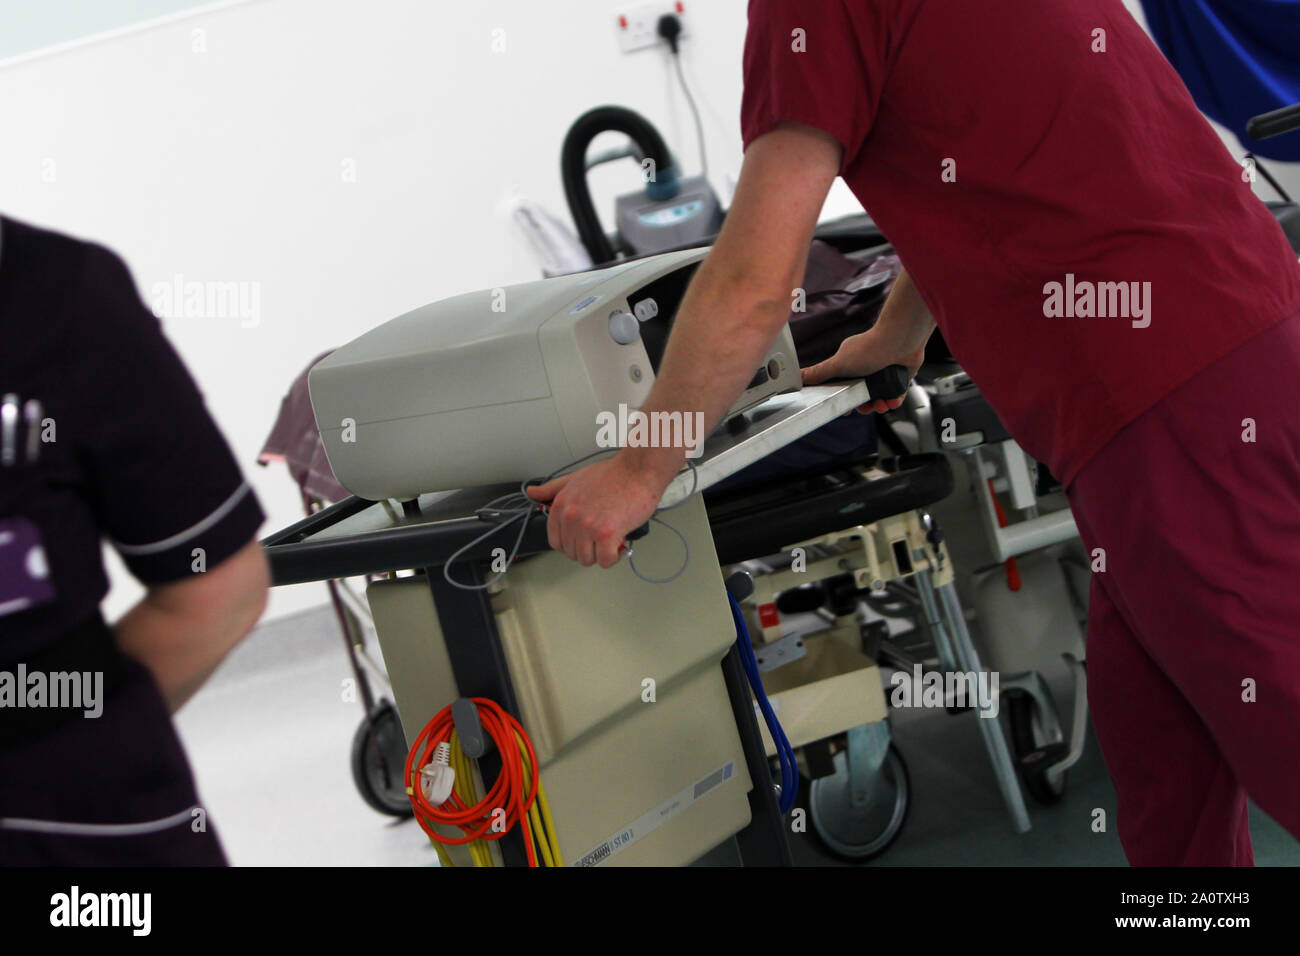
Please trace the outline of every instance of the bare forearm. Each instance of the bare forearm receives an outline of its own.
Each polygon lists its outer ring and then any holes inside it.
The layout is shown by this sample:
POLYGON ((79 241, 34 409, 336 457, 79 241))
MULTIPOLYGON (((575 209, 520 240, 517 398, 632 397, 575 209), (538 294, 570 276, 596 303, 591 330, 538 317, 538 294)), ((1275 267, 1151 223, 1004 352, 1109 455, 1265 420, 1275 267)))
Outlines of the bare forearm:
MULTIPOLYGON (((774 282, 770 276, 762 278, 725 274, 706 260, 693 282, 678 311, 657 379, 642 410, 649 412, 702 413, 706 433, 715 428, 751 378, 770 345, 790 314, 789 292, 801 281, 799 276, 789 277, 787 282, 774 282)), ((682 467, 686 457, 684 449, 643 448, 626 450, 641 466, 653 470, 665 480, 682 467)))
POLYGON ((150 670, 162 691, 171 711, 176 712, 215 670, 229 651, 246 632, 241 622, 196 620, 152 605, 144 599, 115 625, 117 641, 123 652, 136 659, 150 670))
POLYGON ((898 340, 900 352, 911 352, 924 346, 935 326, 934 318, 905 268, 900 273, 878 317, 876 328, 898 340))
MULTIPOLYGON (((752 377, 765 351, 789 317, 792 291, 801 284, 817 216, 837 171, 842 151, 838 143, 823 131, 786 125, 752 143, 747 151, 735 198, 717 242, 695 275, 675 317, 673 331, 645 410, 702 414, 706 432, 715 427, 752 377)), ((623 452, 628 464, 665 484, 686 460, 685 449, 628 448, 623 452)))
MULTIPOLYGON (((843 150, 833 136, 821 130, 793 123, 781 125, 749 144, 734 200, 717 242, 696 273, 674 317, 674 326, 653 388, 641 410, 702 418, 706 431, 715 427, 751 378, 765 351, 789 316, 791 290, 800 284, 817 218, 840 165, 843 150)), ((583 565, 609 568, 617 564, 625 535, 653 515, 665 488, 687 458, 687 448, 626 447, 616 456, 528 489, 529 498, 550 505, 547 529, 550 546, 583 565)))
POLYGON ((152 590, 114 625, 118 648, 150 669, 173 713, 178 710, 201 686, 236 645, 253 628, 266 604, 266 576, 264 558, 244 548, 228 568, 225 564, 206 573, 223 576, 223 581, 187 582, 152 590))

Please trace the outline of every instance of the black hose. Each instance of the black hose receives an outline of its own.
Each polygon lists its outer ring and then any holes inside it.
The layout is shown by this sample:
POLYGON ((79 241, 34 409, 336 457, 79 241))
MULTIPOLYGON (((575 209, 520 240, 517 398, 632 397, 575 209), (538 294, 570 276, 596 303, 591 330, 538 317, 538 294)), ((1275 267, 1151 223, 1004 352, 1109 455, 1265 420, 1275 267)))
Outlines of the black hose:
POLYGON ((561 175, 567 202, 580 238, 596 266, 615 260, 615 253, 602 227, 591 198, 585 163, 587 149, 592 140, 602 132, 611 131, 624 133, 636 144, 644 157, 653 161, 656 178, 664 176, 671 167, 671 158, 664 140, 656 128, 644 117, 632 110, 615 106, 603 106, 587 111, 573 123, 564 140, 561 158, 561 175))

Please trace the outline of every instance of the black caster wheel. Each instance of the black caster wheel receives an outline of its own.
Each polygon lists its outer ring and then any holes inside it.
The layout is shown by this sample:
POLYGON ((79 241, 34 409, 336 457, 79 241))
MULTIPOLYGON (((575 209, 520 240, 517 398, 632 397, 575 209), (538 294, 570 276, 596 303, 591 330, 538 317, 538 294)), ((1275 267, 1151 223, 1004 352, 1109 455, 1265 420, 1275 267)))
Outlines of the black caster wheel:
POLYGON ((879 773, 884 777, 876 783, 871 800, 864 807, 854 807, 851 801, 846 751, 840 751, 833 756, 834 774, 814 780, 807 791, 812 829, 826 849, 836 857, 851 862, 864 862, 881 854, 896 838, 904 825, 910 804, 910 780, 903 757, 892 743, 879 773))
POLYGON ((362 721, 354 735, 351 753, 351 766, 354 782, 363 800, 373 809, 382 814, 402 818, 413 816, 413 811, 406 790, 404 771, 407 752, 400 722, 394 704, 383 699, 375 707, 370 717, 362 721))
POLYGON ((1009 694, 1007 701, 1013 747, 1025 789, 1039 805, 1049 806, 1060 802, 1066 791, 1067 773, 1056 774, 1054 782, 1045 771, 1035 767, 1036 763, 1050 763, 1049 756, 1054 756, 1064 745, 1049 745, 1036 720, 1036 703, 1033 697, 1025 693, 1009 694))

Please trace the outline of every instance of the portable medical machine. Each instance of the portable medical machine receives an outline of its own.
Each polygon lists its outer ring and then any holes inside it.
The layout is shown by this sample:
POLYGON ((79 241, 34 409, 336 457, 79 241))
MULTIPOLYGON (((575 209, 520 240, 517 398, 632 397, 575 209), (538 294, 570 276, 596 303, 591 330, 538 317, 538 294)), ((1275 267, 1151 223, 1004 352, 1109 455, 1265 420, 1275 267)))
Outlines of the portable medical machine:
MULTIPOLYGON (((461 295, 424 306, 390 321, 333 352, 312 369, 309 379, 311 400, 330 465, 342 486, 362 498, 408 500, 421 493, 538 478, 599 450, 601 416, 641 407, 653 386, 673 320, 690 279, 707 250, 695 249, 635 260, 605 269, 461 295)), ((801 377, 790 332, 784 328, 727 417, 759 404, 773 394, 799 390, 801 377)))
MULTIPOLYGON (((702 502, 697 497, 671 514, 694 554, 692 571, 666 584, 646 583, 624 568, 584 568, 553 551, 519 561, 485 596, 517 706, 516 714, 534 743, 564 865, 686 865, 750 823, 749 793, 753 785, 720 664, 736 637, 702 502)), ((448 702, 475 692, 453 665, 456 641, 466 635, 447 633, 447 616, 461 595, 439 596, 420 576, 372 582, 367 594, 408 743, 448 702)), ((670 568, 680 560, 681 544, 668 534, 653 534, 637 544, 638 557, 657 570, 670 568)), ((462 846, 446 848, 458 866, 466 862, 462 846)))
MULTIPOLYGON (((545 821, 526 824, 547 858, 570 865, 685 864, 734 835, 745 860, 768 863, 789 858, 741 657, 750 646, 732 612, 701 491, 760 458, 869 400, 903 393, 907 370, 894 366, 867 379, 803 387, 791 333, 783 328, 719 428, 698 446, 697 463, 676 477, 661 501, 662 526, 635 543, 635 557, 609 570, 580 566, 548 548, 544 516, 528 503, 521 512, 493 508, 503 486, 547 475, 602 449, 600 416, 642 406, 658 372, 674 317, 704 248, 628 261, 603 270, 462 295, 408 312, 342 347, 312 367, 308 381, 313 410, 333 473, 354 496, 267 540, 277 583, 413 570, 413 575, 370 580, 367 595, 410 755, 402 778, 422 824, 449 863, 471 862, 456 828, 454 803, 434 784, 459 760, 461 780, 477 775, 477 794, 492 792, 491 769, 469 770, 461 757, 479 758, 461 743, 476 734, 458 719, 446 764, 427 763, 423 746, 457 709, 496 707, 518 721, 521 747, 532 747, 546 796, 545 821)), ((535 863, 534 842, 482 836, 472 862, 519 862, 521 845, 535 863)))

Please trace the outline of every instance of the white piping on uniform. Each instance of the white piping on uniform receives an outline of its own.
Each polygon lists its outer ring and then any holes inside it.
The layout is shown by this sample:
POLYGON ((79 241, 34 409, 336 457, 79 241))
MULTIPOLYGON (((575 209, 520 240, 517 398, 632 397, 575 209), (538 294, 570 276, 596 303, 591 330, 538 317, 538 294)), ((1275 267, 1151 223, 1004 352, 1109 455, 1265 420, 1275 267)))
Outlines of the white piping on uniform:
POLYGON ((100 824, 70 823, 20 818, 0 818, 0 829, 4 829, 51 834, 87 836, 122 837, 160 832, 192 819, 195 807, 190 807, 180 812, 158 820, 127 824, 100 824))
POLYGON ((138 555, 153 554, 168 550, 207 530, 225 517, 238 503, 241 498, 251 490, 247 482, 242 482, 233 494, 212 513, 191 527, 160 541, 138 545, 129 545, 114 541, 114 546, 122 555, 138 555))
POLYGON ((26 597, 21 597, 0 603, 0 616, 11 614, 26 608, 31 604, 31 600, 26 597))

